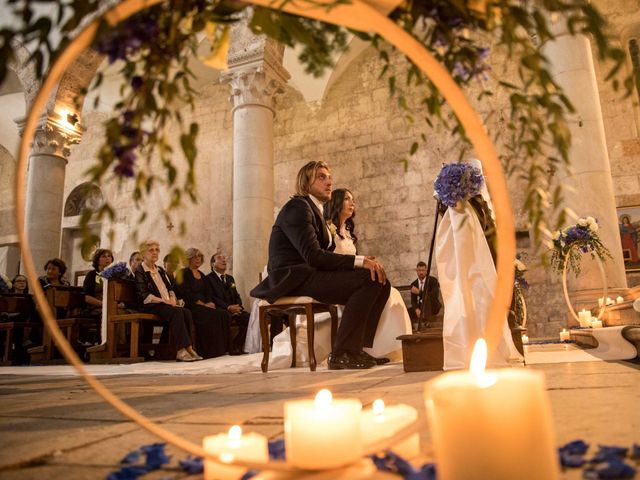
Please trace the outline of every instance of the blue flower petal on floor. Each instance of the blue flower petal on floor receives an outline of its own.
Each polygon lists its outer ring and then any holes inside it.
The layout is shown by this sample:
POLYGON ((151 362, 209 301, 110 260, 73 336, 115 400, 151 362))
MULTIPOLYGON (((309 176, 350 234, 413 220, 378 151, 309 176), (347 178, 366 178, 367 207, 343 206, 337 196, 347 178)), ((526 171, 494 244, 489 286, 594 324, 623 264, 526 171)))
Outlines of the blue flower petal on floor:
POLYGON ((121 459, 120 463, 123 464, 133 464, 138 462, 140 458, 140 453, 141 453, 140 449, 136 449, 136 450, 129 452, 126 456, 121 459))
POLYGON ((635 477, 636 470, 618 459, 616 459, 609 462, 603 466, 586 469, 583 473, 583 478, 590 479, 610 479, 631 478, 635 477))
POLYGON ((571 468, 575 468, 580 467, 586 463, 583 455, 573 455, 569 453, 564 451, 559 451, 560 462, 562 467, 571 468))
POLYGON ((405 477, 406 480, 436 480, 436 467, 434 463, 429 463, 423 465, 419 471, 410 474, 405 477))
POLYGON ((240 480, 249 480, 260 473, 260 471, 258 470, 248 470, 241 478, 240 476, 240 480))
POLYGON ((599 445, 599 449, 596 453, 590 460, 591 463, 599 463, 616 460, 620 460, 626 456, 629 449, 624 447, 612 446, 599 445))
POLYGON ((640 444, 636 444, 634 443, 631 450, 631 455, 630 455, 632 459, 640 460, 640 444))
POLYGON ((141 447, 141 451, 146 454, 146 460, 145 465, 148 471, 153 470, 160 468, 161 466, 170 462, 170 458, 164 453, 165 443, 153 443, 155 444, 146 445, 141 447))
POLYGON ((436 468, 434 464, 424 464, 419 470, 415 470, 411 464, 403 458, 391 451, 387 451, 384 455, 371 455, 370 457, 378 470, 397 474, 408 480, 435 480, 436 476, 436 468))
POLYGON ((147 469, 143 467, 139 466, 132 466, 128 467, 123 467, 118 471, 110 473, 106 478, 106 480, 135 480, 139 477, 147 473, 147 469))
POLYGON ((286 456, 285 446, 284 439, 278 439, 276 440, 269 441, 268 446, 269 458, 272 460, 285 460, 286 456))
POLYGON ((185 460, 179 460, 179 465, 182 470, 190 474, 196 474, 203 473, 204 469, 203 458, 201 457, 193 457, 189 455, 185 460))
POLYGON ((569 442, 561 447, 557 450, 566 452, 571 455, 582 455, 586 453, 590 445, 580 439, 569 442))

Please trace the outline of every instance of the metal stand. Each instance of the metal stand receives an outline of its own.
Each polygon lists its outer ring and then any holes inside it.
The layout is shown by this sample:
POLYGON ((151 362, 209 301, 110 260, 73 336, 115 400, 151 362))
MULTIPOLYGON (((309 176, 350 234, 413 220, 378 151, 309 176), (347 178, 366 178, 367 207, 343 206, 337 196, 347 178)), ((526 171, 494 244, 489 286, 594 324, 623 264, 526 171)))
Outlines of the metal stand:
MULTIPOLYGON (((431 277, 430 274, 435 243, 435 238, 438 224, 441 205, 439 199, 436 203, 436 207, 434 223, 430 245, 427 267, 427 277, 424 290, 420 299, 421 311, 418 321, 417 332, 421 331, 423 322, 425 319, 425 314, 426 310, 425 305, 425 300, 427 293, 429 290, 429 285, 431 277)), ((428 312, 426 319, 428 320, 432 313, 428 312)))

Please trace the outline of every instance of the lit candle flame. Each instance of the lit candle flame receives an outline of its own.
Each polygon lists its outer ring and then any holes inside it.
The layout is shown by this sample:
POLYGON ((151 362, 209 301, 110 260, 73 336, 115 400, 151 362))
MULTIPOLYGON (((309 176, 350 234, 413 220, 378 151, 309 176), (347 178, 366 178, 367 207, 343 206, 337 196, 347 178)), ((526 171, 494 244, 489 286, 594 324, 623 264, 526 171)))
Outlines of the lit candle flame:
POLYGON ((321 389, 317 394, 315 398, 315 403, 316 407, 321 408, 325 408, 331 405, 332 401, 332 396, 331 392, 327 389, 321 389))
POLYGON ((488 355, 486 342, 483 338, 479 338, 476 342, 472 353, 470 365, 470 372, 475 378, 478 385, 482 388, 486 388, 492 385, 496 382, 496 376, 488 374, 485 370, 488 355))
POLYGON ((229 429, 228 434, 228 436, 230 440, 240 440, 242 436, 242 428, 238 425, 234 425, 229 429))
POLYGON ((565 327, 564 329, 563 327, 562 332, 565 333, 566 331, 565 327))
POLYGON ((376 415, 381 415, 384 413, 385 405, 383 400, 382 399, 378 399, 374 401, 372 406, 373 410, 376 415))

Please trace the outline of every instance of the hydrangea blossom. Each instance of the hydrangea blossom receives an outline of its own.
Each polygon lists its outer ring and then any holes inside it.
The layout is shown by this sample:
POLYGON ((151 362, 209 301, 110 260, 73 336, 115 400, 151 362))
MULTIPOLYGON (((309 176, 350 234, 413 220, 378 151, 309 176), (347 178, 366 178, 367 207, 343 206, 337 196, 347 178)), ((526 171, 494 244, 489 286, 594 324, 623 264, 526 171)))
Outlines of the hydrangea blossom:
POLYGON ((562 272, 567 256, 569 256, 568 268, 573 269, 576 275, 580 273, 580 266, 579 261, 582 253, 590 253, 593 258, 597 256, 600 260, 605 261, 607 257, 611 258, 609 251, 603 244, 597 233, 599 228, 597 220, 593 217, 589 216, 579 218, 576 224, 566 227, 560 231, 552 233, 553 247, 551 262, 558 272, 562 272))
POLYGON ((467 200, 473 196, 478 195, 484 182, 482 174, 480 170, 468 164, 462 163, 452 163, 444 165, 437 178, 434 183, 434 187, 437 197, 442 203, 448 207, 454 207, 458 201, 467 200))

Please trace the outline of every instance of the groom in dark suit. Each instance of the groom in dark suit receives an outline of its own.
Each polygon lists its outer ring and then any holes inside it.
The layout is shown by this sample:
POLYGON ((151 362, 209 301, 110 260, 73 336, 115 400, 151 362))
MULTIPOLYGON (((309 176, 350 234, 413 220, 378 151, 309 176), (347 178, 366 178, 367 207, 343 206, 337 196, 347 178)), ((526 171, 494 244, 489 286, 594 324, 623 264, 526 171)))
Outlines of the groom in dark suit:
POLYGON ((226 257, 221 252, 217 252, 210 259, 211 272, 207 277, 213 292, 212 299, 217 308, 221 308, 227 310, 231 315, 232 323, 236 324, 238 328, 238 334, 233 338, 231 347, 233 354, 243 354, 245 341, 250 314, 244 310, 241 298, 237 290, 233 276, 226 273, 227 268, 226 257))
POLYGON ((383 267, 375 258, 356 255, 344 255, 332 253, 334 246, 330 231, 323 217, 323 204, 331 198, 332 180, 329 168, 323 161, 311 161, 298 172, 296 194, 281 209, 272 229, 269 246, 268 276, 250 292, 252 296, 265 299, 271 303, 284 296, 310 296, 323 303, 344 304, 345 308, 328 363, 329 369, 365 369, 389 360, 375 359, 363 351, 363 347, 372 346, 379 319, 390 292, 390 286, 383 267))

